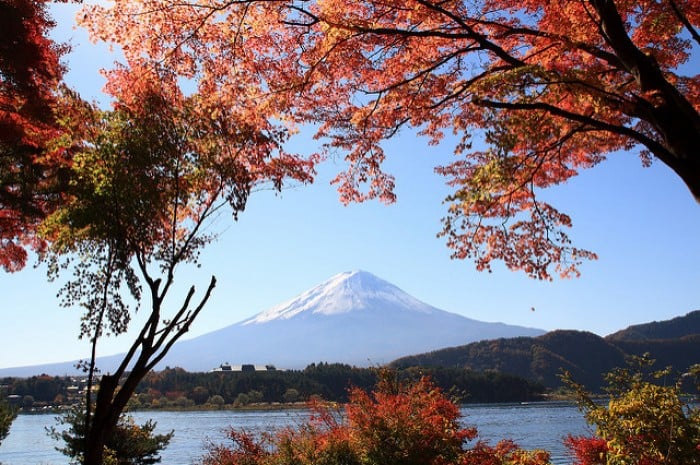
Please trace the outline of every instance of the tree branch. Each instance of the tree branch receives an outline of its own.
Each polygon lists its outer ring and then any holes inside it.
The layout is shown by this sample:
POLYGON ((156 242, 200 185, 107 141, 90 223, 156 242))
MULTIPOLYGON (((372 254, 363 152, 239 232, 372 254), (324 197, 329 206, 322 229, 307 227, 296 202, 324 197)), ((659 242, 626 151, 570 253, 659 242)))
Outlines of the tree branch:
MULTIPOLYGON (((165 356, 178 339, 188 331, 191 325, 203 308, 209 299, 216 284, 216 280, 215 276, 212 276, 210 283, 204 296, 197 307, 187 317, 182 325, 178 324, 179 328, 175 334, 165 345, 160 352, 145 368, 149 371, 154 368, 165 356)), ((173 321, 177 321, 175 318, 173 321)))
POLYGON ((679 20, 689 32, 694 40, 700 45, 700 34, 693 26, 690 22, 687 17, 680 9, 674 0, 667 0, 676 16, 679 20))
POLYGON ((486 107, 513 110, 541 110, 560 117, 589 125, 594 128, 625 136, 630 138, 644 145, 662 160, 672 158, 672 154, 661 144, 654 140, 628 127, 616 125, 601 121, 589 116, 567 111, 553 105, 541 102, 535 102, 529 103, 521 102, 513 103, 496 101, 475 97, 472 102, 477 105, 486 107))

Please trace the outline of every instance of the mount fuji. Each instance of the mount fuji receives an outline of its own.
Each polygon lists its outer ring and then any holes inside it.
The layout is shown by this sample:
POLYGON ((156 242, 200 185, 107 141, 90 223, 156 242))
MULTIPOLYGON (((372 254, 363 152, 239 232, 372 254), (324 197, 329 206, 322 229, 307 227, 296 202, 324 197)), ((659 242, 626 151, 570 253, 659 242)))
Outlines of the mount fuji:
POLYGON ((470 343, 478 340, 508 337, 542 335, 545 331, 531 328, 479 321, 435 308, 414 298, 392 284, 364 271, 353 271, 340 274, 284 303, 280 304, 243 321, 196 338, 180 342, 173 347, 164 362, 171 366, 179 366, 191 371, 209 370, 225 362, 236 364, 272 364, 280 368, 302 368, 313 362, 340 362, 358 366, 382 365, 402 356, 470 343))
MULTIPOLYGON (((342 273, 286 302, 273 307, 248 319, 198 337, 176 343, 162 362, 162 366, 180 367, 190 371, 208 371, 224 363, 261 365, 270 364, 279 368, 299 369, 315 362, 337 362, 360 366, 382 365, 401 357, 488 339, 542 335, 543 330, 499 323, 483 322, 435 308, 414 298, 392 284, 364 271, 342 273)), ((39 372, 64 374, 72 371, 70 363, 21 368, 23 373, 35 374, 39 372)), ((103 372, 120 363, 121 355, 99 357, 98 364, 103 372)), ((2 369, 0 375, 6 371, 18 372, 20 369, 2 369)))

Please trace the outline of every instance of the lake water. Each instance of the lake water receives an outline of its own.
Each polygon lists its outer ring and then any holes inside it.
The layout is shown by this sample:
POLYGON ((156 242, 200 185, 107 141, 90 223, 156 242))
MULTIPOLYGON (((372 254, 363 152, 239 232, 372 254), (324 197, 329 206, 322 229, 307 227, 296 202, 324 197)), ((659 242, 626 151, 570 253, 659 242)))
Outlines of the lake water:
MULTIPOLYGON (((481 437, 492 443, 505 438, 512 439, 520 446, 527 449, 541 448, 551 452, 553 463, 566 464, 571 462, 562 443, 562 438, 569 434, 585 434, 589 432, 582 415, 574 405, 550 402, 519 405, 500 404, 466 406, 462 409, 464 425, 477 427, 481 437)), ((271 431, 277 428, 302 422, 309 413, 304 410, 276 410, 272 411, 214 411, 192 412, 164 412, 158 411, 136 412, 132 414, 139 425, 150 418, 157 422, 156 432, 175 430, 175 435, 162 455, 164 465, 188 465, 196 463, 205 452, 208 441, 219 443, 225 440, 224 430, 230 426, 252 432, 261 431, 271 431)), ((0 446, 0 463, 4 465, 55 465, 68 463, 67 457, 54 450, 58 443, 45 434, 45 429, 56 424, 54 414, 39 414, 35 415, 20 415, 14 422, 9 435, 0 446)))

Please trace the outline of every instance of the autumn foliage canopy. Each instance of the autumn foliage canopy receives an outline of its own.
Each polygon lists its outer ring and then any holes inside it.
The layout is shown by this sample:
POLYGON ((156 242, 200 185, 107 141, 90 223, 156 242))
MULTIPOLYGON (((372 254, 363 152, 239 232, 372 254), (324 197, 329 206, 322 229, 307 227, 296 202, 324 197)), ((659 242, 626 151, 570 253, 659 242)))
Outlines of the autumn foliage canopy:
MULTIPOLYGON (((8 0, 0 2, 0 267, 13 272, 25 265, 28 246, 42 253, 53 277, 72 265, 74 276, 62 290, 63 305, 85 308, 80 335, 92 339, 92 379, 98 340, 104 335, 125 333, 133 310, 123 299, 125 287, 139 304, 142 291, 151 297, 150 315, 117 371, 102 376, 93 414, 87 402, 85 463, 103 464, 105 444, 137 384, 186 331, 206 303, 217 281, 213 277, 198 305, 192 302, 194 286, 169 318, 162 307, 178 265, 196 262, 202 247, 212 239, 207 226, 221 208, 239 214, 255 187, 267 184, 279 191, 284 181, 311 182, 316 165, 325 155, 344 154, 348 166, 335 179, 342 202, 395 201, 393 176, 383 170, 384 142, 404 129, 454 150, 455 161, 435 169, 453 189, 440 233, 455 258, 473 260, 479 270, 490 270, 494 260, 537 279, 578 275, 581 263, 596 254, 575 246, 566 233, 573 220, 541 197, 542 190, 565 182, 617 152, 636 152, 645 166, 657 159, 671 170, 700 200, 700 77, 693 68, 700 45, 700 3, 696 0, 227 0, 116 0, 85 5, 77 20, 95 39, 117 45, 126 61, 105 73, 112 109, 98 109, 61 85, 64 47, 51 42, 45 0, 8 0), (287 141, 298 130, 313 130, 320 143, 318 153, 288 153, 287 141)), ((324 463, 407 464, 546 463, 546 454, 524 452, 506 440, 493 447, 481 442, 467 449, 463 442, 475 439, 475 431, 458 427, 456 408, 425 380, 412 387, 384 385, 372 395, 353 390, 345 424, 326 409, 300 432, 290 431, 276 438, 274 453, 242 434, 231 435, 241 448, 212 455, 210 464, 324 463)), ((618 453, 607 435, 603 442, 579 442, 581 454, 618 453)), ((664 402, 664 395, 651 389, 637 394, 664 402)), ((678 456, 698 458, 683 448, 678 456)), ((635 399, 621 399, 622 408, 635 399)))
MULTIPOLYGON (((118 45, 126 57, 125 68, 108 73, 110 86, 132 92, 124 83, 125 69, 151 80, 154 73, 181 87, 182 94, 197 93, 196 111, 217 121, 228 117, 282 142, 297 129, 313 128, 322 144, 322 154, 344 154, 348 164, 335 180, 344 203, 375 198, 394 202, 394 178, 382 168, 385 155, 382 143, 405 128, 454 150, 455 161, 436 169, 455 190, 446 200, 447 208, 441 233, 454 258, 474 260, 478 269, 489 271, 495 260, 538 279, 578 275, 581 263, 596 254, 574 245, 567 233, 572 218, 541 197, 542 190, 563 183, 617 151, 637 152, 645 165, 656 159, 672 170, 688 187, 694 198, 700 197, 699 78, 693 67, 700 42, 700 6, 693 0, 639 1, 614 0, 436 1, 257 0, 172 2, 165 0, 121 0, 86 6, 78 18, 95 39, 118 45)), ((27 244, 38 245, 33 231, 64 190, 61 168, 70 163, 70 150, 56 141, 56 90, 63 72, 58 60, 64 50, 46 38, 50 24, 43 1, 15 0, 3 2, 0 54, 0 144, 2 151, 1 266, 14 271, 24 264, 27 244)))
POLYGON ((0 266, 7 271, 16 271, 24 266, 27 257, 26 246, 40 247, 42 243, 36 236, 36 228, 43 218, 59 203, 65 183, 62 174, 68 162, 67 147, 57 147, 53 142, 61 133, 56 120, 56 111, 60 105, 59 88, 64 70, 59 60, 66 48, 55 43, 48 38, 48 33, 53 24, 46 11, 46 2, 31 0, 10 0, 0 2, 0 266))
POLYGON ((87 6, 82 23, 95 38, 120 45, 131 65, 162 66, 198 88, 201 96, 256 126, 266 119, 286 126, 313 123, 327 153, 344 153, 349 167, 335 179, 344 202, 376 198, 393 202, 393 177, 381 169, 385 155, 381 143, 404 128, 415 130, 436 145, 450 135, 456 157, 454 163, 436 168, 454 188, 441 233, 456 258, 472 258, 479 269, 488 270, 495 259, 539 279, 577 275, 582 260, 596 258, 594 253, 574 246, 565 231, 572 224, 569 216, 538 197, 540 190, 560 184, 618 151, 636 151, 645 165, 658 159, 677 174, 696 198, 700 197, 699 79, 688 64, 699 43, 700 4, 693 0, 481 1, 386 0, 244 1, 200 0, 182 3, 159 0, 121 0, 109 6, 87 6))

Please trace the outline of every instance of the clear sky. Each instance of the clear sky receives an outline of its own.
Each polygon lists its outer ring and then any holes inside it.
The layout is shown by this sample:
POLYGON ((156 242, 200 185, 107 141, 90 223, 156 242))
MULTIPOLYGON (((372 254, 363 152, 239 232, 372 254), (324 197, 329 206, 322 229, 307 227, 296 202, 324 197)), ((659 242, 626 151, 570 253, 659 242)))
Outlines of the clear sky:
MULTIPOLYGON (((255 193, 237 223, 223 215, 215 225, 223 234, 202 256, 201 268, 183 269, 176 277, 178 286, 170 303, 175 308, 191 283, 202 292, 212 273, 219 282, 208 305, 196 321, 188 337, 199 335, 234 323, 291 298, 342 271, 362 269, 381 277, 432 306, 484 321, 497 321, 546 329, 579 329, 605 335, 632 324, 667 319, 700 309, 700 208, 679 179, 660 162, 643 169, 636 154, 618 153, 593 170, 546 194, 555 206, 571 215, 575 225, 570 234, 578 246, 596 251, 600 260, 584 265, 581 279, 538 282, 496 265, 492 273, 478 273, 470 261, 452 261, 443 241, 435 237, 446 208, 441 202, 449 191, 441 178, 433 173, 433 166, 450 160, 453 147, 449 143, 433 148, 407 131, 386 145, 388 171, 396 176, 397 203, 388 207, 376 202, 343 207, 329 181, 343 166, 342 160, 331 160, 321 167, 315 184, 287 190, 278 195, 265 191, 255 193)), ((45 269, 30 266, 17 274, 0 273, 0 306, 2 310, 0 368, 87 358, 89 351, 87 342, 77 340, 80 310, 59 308, 55 295, 59 285, 47 283, 45 269)), ((97 71, 114 60, 105 47, 90 44, 82 30, 72 30, 73 5, 57 5, 53 11, 59 24, 54 37, 72 42, 67 81, 85 97, 99 99, 102 80, 97 71)), ((123 352, 130 342, 128 337, 103 341, 100 355, 123 352)), ((314 142, 301 138, 295 142, 301 151, 312 152, 314 142)))

